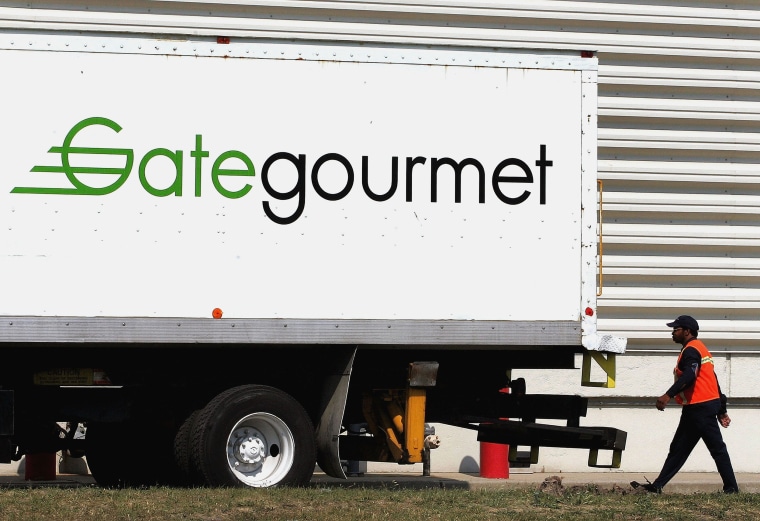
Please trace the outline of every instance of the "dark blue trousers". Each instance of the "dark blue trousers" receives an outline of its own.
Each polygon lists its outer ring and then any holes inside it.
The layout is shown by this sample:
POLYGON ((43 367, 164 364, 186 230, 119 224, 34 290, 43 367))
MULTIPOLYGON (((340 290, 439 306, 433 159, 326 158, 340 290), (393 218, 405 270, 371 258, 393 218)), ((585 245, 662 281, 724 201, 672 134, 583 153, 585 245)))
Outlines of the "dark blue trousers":
POLYGON ((656 487, 664 487, 684 465, 699 440, 703 440, 716 464, 719 473, 723 482, 723 490, 729 492, 738 491, 738 486, 729 455, 721 434, 717 416, 720 409, 720 399, 707 402, 683 406, 680 421, 671 443, 669 453, 659 475, 653 483, 656 487))

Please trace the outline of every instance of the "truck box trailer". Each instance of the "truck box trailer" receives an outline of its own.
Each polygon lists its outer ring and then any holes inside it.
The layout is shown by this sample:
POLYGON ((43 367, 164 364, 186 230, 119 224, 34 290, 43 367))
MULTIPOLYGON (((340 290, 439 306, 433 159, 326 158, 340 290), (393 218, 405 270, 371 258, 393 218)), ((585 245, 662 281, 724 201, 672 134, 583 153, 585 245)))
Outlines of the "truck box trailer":
POLYGON ((176 38, 32 29, 1 31, 0 60, 4 71, 0 166, 0 318, 0 462, 9 463, 25 455, 62 450, 86 458, 92 475, 104 486, 167 484, 262 487, 307 484, 315 468, 343 478, 346 459, 418 464, 426 454, 426 422, 472 428, 481 441, 511 444, 513 459, 526 456, 515 448, 528 445, 533 462, 541 445, 588 448, 590 466, 619 466, 626 433, 613 428, 580 426, 587 400, 577 395, 531 395, 510 371, 521 368, 568 369, 583 352, 585 383, 607 385, 614 380, 614 355, 625 351, 625 340, 596 332, 596 311, 599 268, 599 189, 596 177, 596 59, 593 53, 210 37, 176 38), (588 381, 592 359, 607 373, 601 383, 588 381), (348 425, 365 425, 366 436, 348 436, 348 425), (600 449, 612 454, 610 464, 596 460, 600 449))

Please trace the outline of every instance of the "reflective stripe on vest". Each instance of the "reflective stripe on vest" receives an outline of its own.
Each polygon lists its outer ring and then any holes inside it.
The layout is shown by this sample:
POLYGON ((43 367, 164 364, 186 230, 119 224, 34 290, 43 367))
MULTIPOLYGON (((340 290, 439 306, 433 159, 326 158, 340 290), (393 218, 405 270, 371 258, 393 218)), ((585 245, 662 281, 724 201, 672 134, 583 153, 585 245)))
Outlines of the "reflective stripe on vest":
POLYGON ((684 373, 678 368, 685 349, 689 347, 697 349, 701 357, 701 365, 697 370, 696 380, 693 385, 675 396, 677 403, 684 405, 701 403, 720 398, 717 380, 714 368, 714 362, 711 354, 703 342, 696 339, 692 339, 684 347, 679 355, 674 373, 675 381, 684 373))

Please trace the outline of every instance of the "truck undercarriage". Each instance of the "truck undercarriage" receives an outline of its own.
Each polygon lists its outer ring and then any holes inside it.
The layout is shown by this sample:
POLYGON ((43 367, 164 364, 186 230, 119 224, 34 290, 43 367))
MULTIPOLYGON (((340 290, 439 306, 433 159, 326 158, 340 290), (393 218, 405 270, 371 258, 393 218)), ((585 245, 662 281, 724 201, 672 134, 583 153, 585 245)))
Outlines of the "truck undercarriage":
POLYGON ((91 472, 104 487, 154 484, 267 486, 274 483, 302 484, 310 479, 315 460, 326 473, 342 477, 344 460, 383 461, 404 464, 421 462, 425 451, 425 423, 442 423, 477 431, 477 440, 511 445, 510 460, 537 463, 539 446, 589 449, 589 466, 619 466, 626 432, 604 427, 581 427, 580 418, 586 415, 587 399, 571 395, 530 395, 523 379, 510 380, 511 370, 525 368, 574 369, 576 352, 563 347, 534 350, 520 349, 442 350, 339 346, 171 346, 83 346, 63 352, 54 346, 29 345, 18 351, 29 358, 2 370, 3 386, 0 392, 0 461, 7 463, 24 455, 65 450, 74 457, 86 455, 91 472), (348 425, 367 424, 365 436, 347 436, 348 425), (218 360, 256 360, 255 371, 245 364, 227 364, 218 360), (599 451, 611 451, 611 464, 601 464, 597 459, 599 451), (18 367, 38 367, 35 373, 20 374, 18 367), (73 436, 79 426, 87 427, 83 438, 73 436), (223 446, 233 446, 219 457, 212 456, 223 446))

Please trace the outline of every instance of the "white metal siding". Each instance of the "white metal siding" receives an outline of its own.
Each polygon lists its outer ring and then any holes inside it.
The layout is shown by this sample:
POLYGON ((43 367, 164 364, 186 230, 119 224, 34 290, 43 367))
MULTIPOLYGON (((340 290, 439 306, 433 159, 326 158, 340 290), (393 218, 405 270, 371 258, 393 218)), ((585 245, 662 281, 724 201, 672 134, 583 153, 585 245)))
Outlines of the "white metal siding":
POLYGON ((642 5, 625 1, 614 2, 533 0, 467 2, 462 0, 392 1, 308 0, 134 1, 125 6, 114 0, 107 2, 50 2, 41 7, 9 3, 0 8, 0 27, 158 34, 172 41, 192 37, 267 38, 503 47, 596 50, 599 57, 599 172, 604 184, 604 290, 599 302, 599 330, 628 337, 630 350, 663 348, 664 320, 681 313, 695 314, 713 350, 754 350, 760 327, 756 311, 760 303, 760 225, 756 210, 760 196, 760 131, 760 4, 754 1, 716 2, 672 1, 642 5))

